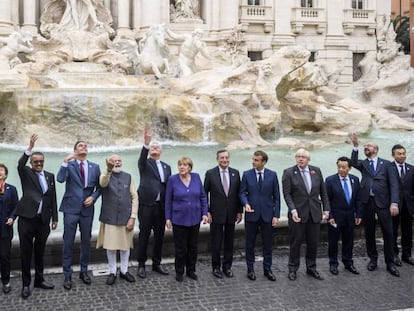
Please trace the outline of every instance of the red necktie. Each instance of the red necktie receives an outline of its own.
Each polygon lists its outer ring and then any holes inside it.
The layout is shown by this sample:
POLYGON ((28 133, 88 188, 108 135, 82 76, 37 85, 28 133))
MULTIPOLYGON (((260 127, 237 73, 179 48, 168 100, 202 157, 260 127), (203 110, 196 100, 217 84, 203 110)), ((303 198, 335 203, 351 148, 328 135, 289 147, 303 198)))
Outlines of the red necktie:
POLYGON ((84 188, 85 186, 85 175, 84 164, 82 160, 80 163, 80 170, 83 186, 84 188))

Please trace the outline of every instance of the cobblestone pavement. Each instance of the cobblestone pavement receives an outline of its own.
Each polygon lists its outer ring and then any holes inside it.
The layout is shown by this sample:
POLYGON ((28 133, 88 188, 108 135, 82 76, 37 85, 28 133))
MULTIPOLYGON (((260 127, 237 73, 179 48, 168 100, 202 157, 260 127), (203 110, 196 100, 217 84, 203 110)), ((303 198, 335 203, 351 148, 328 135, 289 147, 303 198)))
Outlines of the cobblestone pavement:
MULTIPOLYGON (((32 289, 32 295, 24 301, 20 296, 21 280, 16 270, 11 281, 12 292, 6 295, 0 291, 0 310, 135 310, 210 310, 214 311, 229 310, 374 310, 394 310, 414 308, 414 267, 406 264, 399 268, 402 277, 397 278, 386 272, 383 257, 380 257, 377 270, 373 272, 367 271, 366 266, 368 259, 362 256, 355 257, 355 265, 360 271, 361 275, 354 275, 340 267, 338 276, 331 275, 328 266, 328 258, 324 257, 318 259, 318 269, 324 277, 325 281, 318 281, 306 275, 303 257, 297 280, 293 282, 287 279, 287 259, 286 251, 280 253, 275 249, 273 260, 273 271, 277 278, 277 282, 270 282, 263 276, 260 258, 255 265, 257 281, 250 281, 246 276, 246 267, 242 256, 237 256, 233 266, 234 278, 216 279, 212 274, 209 260, 205 257, 200 259, 197 265, 198 282, 185 277, 182 283, 176 282, 172 260, 167 260, 166 266, 170 272, 170 276, 163 276, 151 271, 151 266, 147 266, 148 277, 144 280, 137 278, 137 283, 129 283, 118 278, 113 286, 106 285, 106 264, 92 266, 93 283, 89 286, 83 284, 78 278, 78 273, 73 273, 73 290, 67 291, 62 287, 63 277, 60 268, 47 271, 46 280, 56 285, 54 290, 32 289)), ((129 270, 136 276, 136 263, 129 270)))

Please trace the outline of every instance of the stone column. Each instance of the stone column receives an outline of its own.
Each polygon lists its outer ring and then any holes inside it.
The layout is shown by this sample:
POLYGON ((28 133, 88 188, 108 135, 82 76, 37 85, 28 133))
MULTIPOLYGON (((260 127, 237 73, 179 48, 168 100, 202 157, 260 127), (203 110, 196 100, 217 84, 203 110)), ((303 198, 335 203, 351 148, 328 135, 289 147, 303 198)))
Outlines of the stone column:
POLYGON ((218 12, 214 12, 213 10, 213 15, 221 17, 220 18, 220 29, 232 29, 236 26, 238 25, 239 15, 239 0, 227 0, 225 1, 220 1, 220 8, 219 6, 220 11, 218 12))
POLYGON ((140 14, 142 23, 141 24, 142 26, 147 28, 148 27, 160 24, 161 22, 161 14, 160 7, 162 7, 161 2, 161 0, 150 0, 152 1, 145 0, 141 0, 142 5, 141 6, 142 9, 140 14))
POLYGON ((275 22, 274 27, 274 32, 272 40, 272 46, 277 49, 284 46, 289 45, 295 45, 295 38, 292 32, 291 26, 292 6, 292 1, 268 0, 269 5, 273 5, 274 18, 275 22))
POLYGON ((118 36, 124 36, 128 37, 132 36, 132 32, 130 28, 130 9, 129 0, 118 0, 118 6, 117 10, 118 20, 118 25, 117 32, 118 36))
POLYGON ((23 21, 22 30, 30 33, 35 36, 36 36, 38 32, 36 22, 36 0, 24 0, 23 7, 23 21))
POLYGON ((0 35, 8 35, 13 32, 14 28, 13 29, 13 24, 11 18, 11 1, 13 0, 3 0, 1 1, 0 2, 0 35))

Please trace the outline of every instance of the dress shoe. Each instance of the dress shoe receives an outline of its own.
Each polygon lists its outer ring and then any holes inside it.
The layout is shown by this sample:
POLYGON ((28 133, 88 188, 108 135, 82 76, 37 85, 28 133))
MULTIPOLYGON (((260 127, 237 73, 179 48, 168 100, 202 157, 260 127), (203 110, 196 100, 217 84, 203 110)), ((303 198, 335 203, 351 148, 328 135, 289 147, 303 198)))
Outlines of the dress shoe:
POLYGON ((399 277, 400 275, 399 271, 397 269, 394 264, 388 264, 387 266, 387 270, 390 274, 394 276, 399 277))
POLYGON ((251 280, 253 281, 256 280, 256 276, 254 270, 248 270, 247 277, 251 280))
POLYGON ((3 293, 7 294, 10 293, 11 289, 10 283, 6 283, 8 284, 4 284, 3 287, 3 293))
POLYGON ((116 275, 114 273, 110 273, 106 281, 106 284, 109 285, 113 285, 115 283, 116 279, 116 275))
POLYGON ((21 297, 24 299, 28 298, 31 294, 30 289, 28 286, 24 286, 22 289, 21 293, 21 297))
POLYGON ((35 288, 50 289, 54 289, 54 285, 45 281, 43 281, 38 283, 36 282, 35 281, 34 286, 35 288))
POLYGON ((360 272, 353 266, 355 265, 351 265, 349 266, 345 266, 345 269, 352 273, 358 275, 356 274, 360 274, 360 272))
POLYGON ((294 271, 289 271, 288 275, 288 279, 292 281, 296 280, 296 272, 294 271))
POLYGON ((414 260, 413 258, 409 256, 404 256, 403 254, 402 258, 402 262, 403 260, 406 264, 407 263, 411 265, 414 265, 414 260))
POLYGON ((126 280, 126 281, 131 283, 136 282, 136 281, 133 275, 127 271, 125 274, 124 274, 120 272, 120 278, 126 280))
POLYGON ((375 271, 373 270, 377 269, 377 262, 371 260, 368 264, 367 267, 368 271, 375 271))
POLYGON ((165 268, 160 264, 158 265, 154 265, 152 266, 152 270, 160 274, 164 275, 168 275, 169 273, 166 268, 165 268))
POLYGON ((190 278, 194 280, 197 280, 198 278, 198 277, 194 271, 187 271, 186 275, 190 278))
POLYGON ((338 273, 338 269, 336 265, 330 265, 330 273, 332 273, 334 275, 338 275, 339 271, 338 273))
POLYGON ((176 281, 181 282, 183 282, 183 275, 179 273, 176 273, 176 281))
POLYGON ((80 272, 79 278, 83 281, 84 284, 89 285, 92 283, 91 279, 88 274, 87 272, 80 272))
POLYGON ((213 275, 218 278, 223 278, 223 275, 221 271, 219 270, 221 269, 215 268, 213 270, 213 275))
POLYGON ((223 274, 227 277, 232 278, 234 275, 231 269, 223 269, 223 274))
POLYGON ((395 255, 393 259, 394 264, 397 266, 402 266, 402 263, 399 257, 397 256, 399 255, 395 255))
POLYGON ((63 286, 66 290, 70 290, 72 287, 72 281, 70 277, 65 277, 64 281, 63 286))
POLYGON ((320 275, 318 271, 316 270, 307 269, 306 272, 309 276, 311 276, 316 279, 319 280, 324 280, 324 278, 320 275))
POLYGON ((138 267, 138 271, 137 273, 138 277, 143 278, 143 279, 146 278, 146 273, 145 266, 140 266, 138 267))
POLYGON ((272 281, 276 281, 276 277, 275 276, 272 272, 271 270, 267 270, 265 271, 264 272, 264 276, 267 277, 268 280, 272 281))

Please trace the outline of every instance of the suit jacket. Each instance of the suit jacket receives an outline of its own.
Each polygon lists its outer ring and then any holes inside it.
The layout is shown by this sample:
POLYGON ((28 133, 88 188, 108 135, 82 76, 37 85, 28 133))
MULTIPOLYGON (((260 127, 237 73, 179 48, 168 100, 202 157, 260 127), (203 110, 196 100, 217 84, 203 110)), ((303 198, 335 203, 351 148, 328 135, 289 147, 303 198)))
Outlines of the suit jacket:
POLYGON ((391 203, 399 204, 399 191, 398 180, 399 178, 395 170, 392 166, 391 162, 381 158, 378 158, 376 170, 373 176, 371 173, 369 159, 362 160, 358 160, 358 151, 354 150, 353 149, 351 157, 352 166, 359 170, 362 176, 360 191, 360 199, 362 203, 367 204, 370 196, 370 189, 373 189, 374 197, 376 205, 380 208, 389 208, 391 203))
MULTIPOLYGON (((399 182, 399 195, 400 211, 404 203, 407 208, 409 215, 414 216, 414 166, 405 162, 406 175, 403 182, 400 177, 398 178, 399 182)), ((395 170, 398 177, 399 175, 399 169, 397 166, 396 162, 392 162, 392 166, 395 170)))
POLYGON ((296 165, 285 170, 283 174, 282 181, 284 198, 288 208, 288 216, 291 220, 291 211, 296 209, 302 223, 307 223, 310 219, 315 223, 319 223, 322 219, 322 211, 329 211, 330 209, 329 201, 325 185, 322 174, 319 168, 311 165, 308 166, 312 184, 311 192, 309 194, 302 178, 300 169, 296 165))
POLYGON ((254 211, 250 213, 245 213, 245 221, 256 222, 260 220, 260 218, 266 223, 271 222, 273 217, 280 218, 280 197, 279 184, 276 172, 266 168, 264 170, 262 186, 260 190, 255 169, 251 169, 244 172, 243 175, 240 187, 240 199, 243 206, 249 204, 254 211))
POLYGON ((65 192, 59 210, 62 212, 72 214, 79 214, 90 217, 94 215, 94 205, 87 207, 85 207, 83 202, 87 197, 92 196, 95 202, 101 193, 101 189, 99 185, 100 168, 98 164, 88 161, 87 160, 88 166, 87 187, 84 187, 79 166, 76 160, 67 162, 67 167, 62 165, 59 169, 57 176, 57 181, 61 183, 66 182, 65 187, 65 192))
POLYGON ((161 160, 161 165, 163 169, 164 175, 164 181, 162 184, 159 173, 157 165, 155 160, 151 158, 148 158, 149 149, 143 147, 140 156, 138 160, 138 167, 140 175, 140 183, 138 188, 138 192, 139 200, 140 204, 149 205, 154 204, 157 198, 158 194, 160 194, 160 201, 163 202, 165 201, 165 193, 166 185, 168 180, 171 175, 171 167, 167 164, 161 160))
POLYGON ((53 222, 58 222, 56 197, 55 180, 54 175, 48 171, 43 171, 47 183, 48 189, 45 193, 43 193, 37 173, 33 169, 26 165, 29 156, 25 153, 23 153, 18 162, 18 171, 21 182, 23 194, 17 204, 16 215, 27 218, 32 218, 36 217, 40 202, 42 201, 42 206, 41 219, 44 224, 49 223, 51 218, 53 222))
POLYGON ((230 224, 235 224, 237 213, 242 213, 242 206, 239 198, 240 180, 239 170, 228 167, 229 177, 229 185, 228 196, 226 195, 222 186, 220 169, 218 166, 207 171, 205 175, 204 186, 205 191, 209 200, 209 211, 212 216, 212 223, 221 224, 229 223, 230 224))
POLYGON ((16 219, 15 212, 18 200, 17 191, 15 187, 11 185, 6 183, 5 185, 4 192, 0 198, 1 205, 0 206, 0 238, 12 238, 13 234, 13 227, 6 224, 8 218, 16 219))
POLYGON ((165 218, 171 220, 172 223, 176 225, 187 226, 192 226, 199 225, 202 219, 202 216, 207 216, 208 210, 207 201, 207 197, 202 183, 199 174, 192 172, 190 183, 187 188, 181 180, 178 174, 173 175, 169 178, 166 191, 165 208, 165 218))
POLYGON ((329 200, 330 206, 330 218, 333 218, 338 225, 353 225, 355 218, 362 218, 362 214, 361 203, 359 199, 359 189, 360 187, 359 178, 355 176, 350 174, 348 175, 350 182, 352 190, 352 194, 350 203, 348 204, 346 200, 345 194, 343 190, 342 181, 338 174, 334 174, 326 178, 325 183, 329 200))

